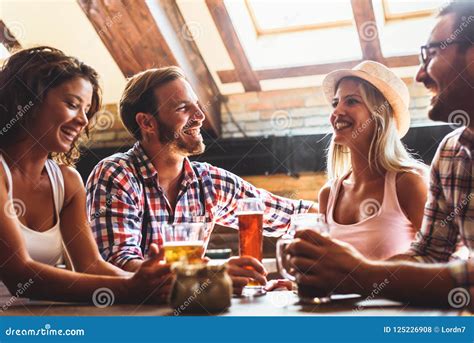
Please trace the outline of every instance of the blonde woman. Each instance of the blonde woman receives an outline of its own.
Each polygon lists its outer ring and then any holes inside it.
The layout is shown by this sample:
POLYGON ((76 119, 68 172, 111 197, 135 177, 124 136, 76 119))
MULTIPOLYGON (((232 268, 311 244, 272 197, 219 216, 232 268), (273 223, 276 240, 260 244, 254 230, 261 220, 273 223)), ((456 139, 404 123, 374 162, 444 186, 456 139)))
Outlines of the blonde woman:
POLYGON ((337 70, 327 75, 323 82, 323 89, 326 97, 333 107, 330 119, 334 132, 329 150, 327 166, 329 181, 319 192, 320 212, 326 214, 332 237, 350 243, 364 255, 372 259, 384 259, 407 250, 422 222, 423 210, 427 195, 427 181, 425 177, 425 165, 413 158, 405 148, 400 140, 408 131, 410 119, 408 108, 409 92, 403 81, 383 65, 372 61, 365 61, 350 70, 337 70))

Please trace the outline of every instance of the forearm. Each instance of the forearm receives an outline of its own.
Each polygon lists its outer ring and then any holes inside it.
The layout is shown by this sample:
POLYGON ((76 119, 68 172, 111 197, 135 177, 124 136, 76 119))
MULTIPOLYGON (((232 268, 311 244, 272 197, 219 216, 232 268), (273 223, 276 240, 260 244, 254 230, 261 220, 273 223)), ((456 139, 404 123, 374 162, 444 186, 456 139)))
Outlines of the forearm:
POLYGON ((25 262, 24 266, 16 268, 15 272, 7 273, 11 275, 3 280, 12 294, 16 295, 19 291, 17 284, 23 283, 22 291, 20 296, 36 299, 62 301, 92 302, 94 293, 98 288, 107 288, 112 292, 116 302, 128 302, 132 299, 128 285, 129 278, 123 277, 101 276, 68 271, 39 263, 34 261, 25 262), (24 286, 28 283, 28 287, 24 286))
POLYGON ((87 270, 82 271, 91 274, 109 276, 116 276, 129 277, 133 276, 133 273, 129 271, 124 270, 112 264, 101 259, 97 261, 96 261, 93 265, 89 270, 87 270))
POLYGON ((447 264, 437 264, 433 265, 407 262, 371 262, 365 273, 361 273, 362 277, 358 280, 363 284, 364 292, 364 296, 370 295, 374 290, 374 285, 378 285, 378 288, 382 288, 378 294, 384 297, 400 301, 409 302, 413 304, 436 306, 448 306, 448 294, 455 285, 447 264))
POLYGON ((396 262, 396 261, 403 262, 401 261, 412 262, 419 262, 414 256, 406 254, 397 254, 399 255, 395 255, 385 260, 387 261, 396 262))
POLYGON ((130 260, 121 268, 125 271, 134 273, 135 272, 139 269, 143 262, 143 260, 141 259, 132 259, 130 260))

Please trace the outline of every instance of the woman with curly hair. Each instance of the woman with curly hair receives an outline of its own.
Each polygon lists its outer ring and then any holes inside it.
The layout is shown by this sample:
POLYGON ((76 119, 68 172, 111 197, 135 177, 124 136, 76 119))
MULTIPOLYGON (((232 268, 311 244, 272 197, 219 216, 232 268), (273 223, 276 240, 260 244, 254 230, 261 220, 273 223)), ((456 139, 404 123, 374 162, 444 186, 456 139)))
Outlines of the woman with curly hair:
POLYGON ((78 143, 82 133, 88 133, 88 124, 101 105, 101 92, 96 71, 89 66, 55 48, 43 46, 19 51, 8 57, 0 71, 0 278, 12 294, 16 293, 17 285, 28 281, 30 285, 22 295, 30 298, 75 301, 91 301, 95 290, 105 287, 112 291, 117 302, 141 302, 147 299, 156 302, 164 301, 169 293, 170 279, 169 266, 159 263, 156 246, 152 248, 151 258, 134 274, 125 272, 104 261, 100 255, 90 229, 86 214, 85 190, 80 175, 72 166, 79 156, 78 143), (65 263, 66 256, 70 260, 74 271, 54 267, 65 263))

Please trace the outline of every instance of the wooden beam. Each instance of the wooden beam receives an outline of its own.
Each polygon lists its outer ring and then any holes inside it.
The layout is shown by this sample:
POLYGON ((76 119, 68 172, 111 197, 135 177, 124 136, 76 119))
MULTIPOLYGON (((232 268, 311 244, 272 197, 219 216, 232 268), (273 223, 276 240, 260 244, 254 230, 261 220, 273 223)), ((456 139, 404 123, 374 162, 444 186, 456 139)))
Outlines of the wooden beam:
POLYGON ((8 28, 5 23, 1 20, 0 21, 0 44, 3 44, 8 51, 11 52, 22 48, 20 43, 19 43, 14 35, 8 28))
POLYGON ((240 81, 241 81, 245 90, 249 92, 254 91, 260 91, 261 89, 259 81, 252 68, 246 55, 242 45, 238 37, 226 8, 223 0, 206 0, 206 3, 228 53, 234 65, 240 81))
POLYGON ((125 77, 129 77, 143 69, 140 63, 130 47, 133 46, 133 39, 139 39, 139 37, 130 37, 120 30, 120 26, 115 24, 121 20, 123 13, 114 17, 111 16, 104 1, 100 0, 78 0, 79 4, 98 34, 104 44, 110 53, 125 77))
POLYGON ((181 44, 186 43, 178 38, 182 25, 177 32, 169 17, 170 13, 164 10, 166 0, 151 2, 154 13, 152 13, 145 0, 78 0, 79 4, 99 35, 104 44, 125 76, 129 77, 146 69, 174 65, 182 67, 188 79, 203 103, 212 105, 207 106, 207 119, 203 127, 213 136, 218 136, 220 132, 220 117, 219 94, 216 87, 213 88, 213 81, 203 63, 194 69, 190 67, 197 63, 192 54, 199 54, 198 49, 185 51, 181 44), (156 20, 155 16, 159 16, 160 20, 156 20))
POLYGON ((351 0, 352 9, 356 26, 364 60, 373 60, 382 63, 384 62, 381 47, 372 1, 373 0, 351 0))
POLYGON ((220 136, 221 132, 221 97, 220 92, 194 40, 193 34, 188 27, 180 11, 176 1, 162 0, 156 0, 149 5, 155 16, 155 20, 178 63, 184 71, 188 80, 192 86, 200 100, 206 114, 206 120, 204 123, 204 128, 215 136, 220 136))
MULTIPOLYGON (((351 68, 363 61, 361 60, 356 60, 352 61, 340 62, 323 64, 292 67, 260 70, 255 71, 257 77, 260 81, 265 80, 306 76, 319 75, 323 75, 338 69, 351 68)), ((391 68, 414 66, 419 65, 419 60, 418 55, 407 55, 405 56, 398 56, 385 58, 385 65, 391 68)), ((228 83, 239 82, 238 74, 236 70, 224 70, 220 71, 216 71, 222 83, 228 83)))

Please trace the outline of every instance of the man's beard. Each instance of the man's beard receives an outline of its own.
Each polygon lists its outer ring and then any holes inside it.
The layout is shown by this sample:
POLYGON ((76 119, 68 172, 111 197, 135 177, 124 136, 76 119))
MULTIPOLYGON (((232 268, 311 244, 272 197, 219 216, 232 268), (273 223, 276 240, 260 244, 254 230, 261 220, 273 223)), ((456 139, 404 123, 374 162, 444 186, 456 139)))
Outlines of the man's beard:
POLYGON ((192 156, 200 154, 204 152, 205 148, 204 143, 200 140, 194 140, 191 142, 184 140, 180 133, 176 132, 165 123, 158 119, 157 118, 159 142, 167 146, 171 149, 187 156, 192 156))
POLYGON ((456 78, 443 90, 436 97, 428 114, 429 118, 434 121, 441 121, 465 126, 469 126, 474 115, 474 102, 472 98, 473 94, 474 80, 467 72, 456 78))

